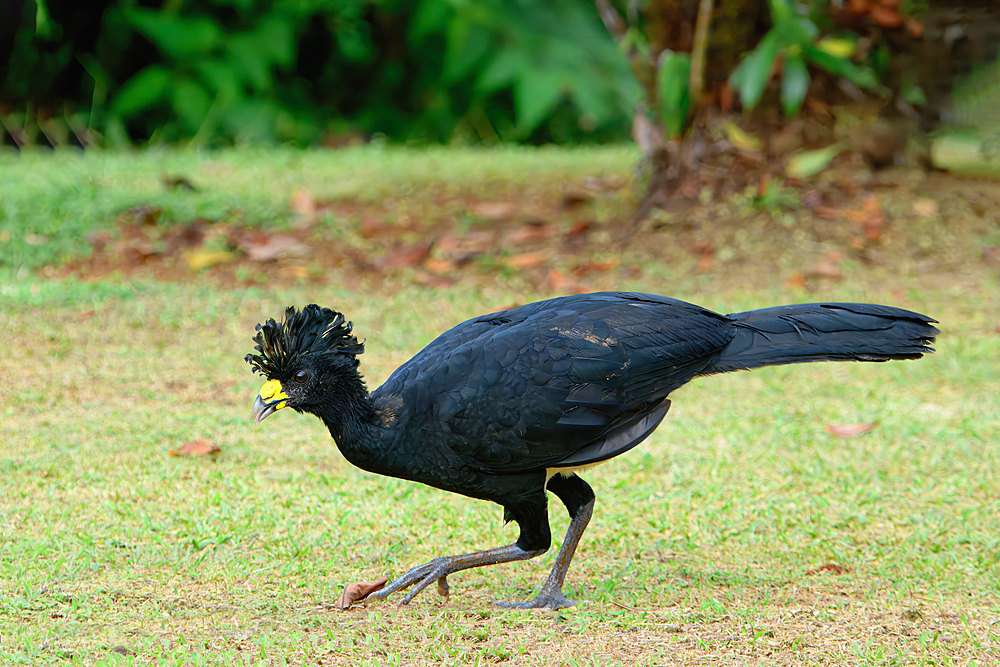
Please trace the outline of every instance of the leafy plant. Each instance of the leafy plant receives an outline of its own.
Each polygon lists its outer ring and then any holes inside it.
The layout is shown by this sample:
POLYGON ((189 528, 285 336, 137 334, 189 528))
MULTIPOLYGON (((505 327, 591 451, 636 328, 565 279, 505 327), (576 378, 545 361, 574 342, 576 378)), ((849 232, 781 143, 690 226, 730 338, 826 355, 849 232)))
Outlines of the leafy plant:
POLYGON ((798 14, 792 0, 769 0, 773 26, 756 47, 733 72, 729 80, 730 84, 739 94, 744 108, 751 109, 759 102, 773 74, 780 69, 781 73, 780 100, 786 116, 794 116, 803 103, 811 81, 809 66, 816 66, 838 76, 843 76, 859 87, 875 88, 878 84, 874 71, 868 65, 858 65, 850 60, 855 51, 854 44, 850 39, 819 39, 820 30, 812 18, 798 14))
POLYGON ((203 143, 220 135, 233 138, 306 139, 315 134, 315 127, 299 127, 278 99, 276 71, 290 67, 296 54, 296 32, 312 12, 320 8, 320 2, 278 3, 267 13, 256 13, 251 2, 224 2, 220 0, 207 8, 215 11, 188 14, 174 11, 170 3, 158 11, 128 5, 119 10, 116 20, 156 46, 163 57, 142 69, 117 90, 109 106, 110 122, 121 124, 140 116, 151 114, 162 119, 159 131, 163 138, 172 140, 191 137, 195 143, 203 143), (222 24, 223 10, 237 12, 231 26, 222 24))
POLYGON ((447 94, 463 122, 482 138, 529 140, 545 123, 550 125, 539 139, 565 140, 607 126, 626 127, 639 89, 618 49, 599 21, 593 6, 571 0, 557 0, 550 2, 506 2, 498 0, 471 3, 452 0, 422 0, 409 29, 416 46, 433 44, 441 33, 446 37, 438 91, 447 94), (467 105, 454 105, 467 98, 467 105))

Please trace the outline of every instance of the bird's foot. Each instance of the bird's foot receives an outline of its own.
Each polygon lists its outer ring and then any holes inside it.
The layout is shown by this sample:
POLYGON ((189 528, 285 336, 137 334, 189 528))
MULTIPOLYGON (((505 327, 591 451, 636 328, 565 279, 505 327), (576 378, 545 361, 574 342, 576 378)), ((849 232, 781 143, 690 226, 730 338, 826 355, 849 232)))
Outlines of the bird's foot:
POLYGON ((466 554, 435 558, 410 570, 384 588, 369 596, 383 600, 393 593, 412 586, 412 588, 399 604, 404 606, 429 585, 436 582, 438 593, 448 600, 450 589, 447 578, 451 574, 471 568, 528 559, 542 554, 545 550, 526 551, 515 545, 509 545, 488 550, 466 554))
POLYGON ((504 608, 513 609, 531 610, 533 609, 554 611, 560 609, 577 606, 577 602, 569 599, 564 596, 561 591, 551 591, 547 592, 543 590, 535 599, 522 602, 511 602, 495 601, 496 605, 504 608))
POLYGON ((419 593, 433 582, 437 581, 439 594, 447 600, 451 591, 447 581, 447 575, 454 571, 450 557, 439 557, 413 568, 381 590, 374 592, 371 597, 384 599, 393 593, 409 587, 413 587, 399 603, 401 605, 407 604, 419 593))

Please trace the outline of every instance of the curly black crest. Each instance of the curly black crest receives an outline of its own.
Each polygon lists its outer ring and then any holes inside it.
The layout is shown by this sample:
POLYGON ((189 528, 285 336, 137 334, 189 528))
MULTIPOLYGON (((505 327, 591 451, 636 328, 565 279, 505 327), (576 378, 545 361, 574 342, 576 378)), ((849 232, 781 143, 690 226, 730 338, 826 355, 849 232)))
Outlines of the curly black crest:
POLYGON ((343 314, 311 303, 298 312, 292 305, 286 309, 283 320, 279 323, 272 318, 256 326, 257 333, 253 338, 257 354, 246 354, 245 361, 250 364, 254 372, 258 372, 270 379, 287 377, 295 367, 304 353, 321 354, 341 354, 355 356, 364 353, 364 343, 359 341, 352 333, 352 323, 345 321, 343 314))

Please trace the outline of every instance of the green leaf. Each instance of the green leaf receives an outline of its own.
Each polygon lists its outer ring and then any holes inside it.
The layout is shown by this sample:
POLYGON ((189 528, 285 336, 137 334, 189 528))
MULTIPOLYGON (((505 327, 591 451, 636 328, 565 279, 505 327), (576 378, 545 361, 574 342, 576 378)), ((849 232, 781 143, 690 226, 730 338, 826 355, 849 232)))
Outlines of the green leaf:
POLYGON ((874 72, 870 67, 864 66, 859 67, 847 59, 832 55, 814 45, 807 45, 804 49, 804 56, 810 62, 835 75, 844 76, 857 86, 865 88, 877 88, 878 80, 874 72))
POLYGON ((832 159, 844 150, 840 144, 835 144, 826 148, 798 153, 789 159, 786 169, 786 175, 791 178, 800 179, 811 177, 826 168, 832 159))
POLYGON ((409 38, 417 43, 428 36, 433 36, 444 33, 451 17, 455 14, 455 8, 450 0, 423 0, 418 3, 409 22, 409 38))
POLYGON ((272 86, 273 81, 270 58, 264 57, 260 37, 252 33, 242 33, 230 37, 227 41, 227 50, 230 55, 229 61, 234 70, 258 93, 269 90, 272 86))
POLYGON ((173 83, 170 93, 172 109, 188 132, 196 132, 201 126, 211 106, 212 99, 202 86, 186 77, 173 83))
POLYGON ((482 26, 457 17, 449 23, 447 34, 447 43, 444 61, 443 74, 446 80, 456 82, 463 78, 474 69, 482 65, 483 61, 494 47, 491 33, 482 26))
POLYGON ((685 126, 690 105, 690 55, 664 51, 661 55, 657 76, 657 95, 662 124, 669 137, 675 137, 681 134, 685 126))
POLYGON ((240 91, 240 81, 233 67, 226 61, 215 58, 210 58, 196 63, 195 68, 201 78, 214 93, 215 97, 220 97, 226 100, 236 100, 240 91))
POLYGON ((798 112, 806 96, 810 83, 810 76, 804 60, 799 56, 786 55, 783 67, 783 72, 781 88, 781 99, 784 112, 787 117, 792 117, 798 112))
POLYGON ((124 13, 125 18, 135 28, 146 35, 156 46, 166 54, 177 59, 185 59, 204 55, 213 48, 222 36, 220 27, 211 20, 204 18, 187 18, 161 12, 135 8, 124 13))
POLYGON ((292 23, 284 17, 275 16, 262 20, 254 32, 262 38, 265 51, 275 64, 282 66, 290 65, 296 53, 294 30, 292 23))
POLYGON ((511 49, 498 51, 481 69, 475 83, 475 89, 479 92, 488 95, 509 85, 515 81, 519 72, 531 65, 525 61, 522 51, 511 49))
POLYGON ((762 96, 771 75, 778 50, 776 33, 772 30, 765 36, 754 50, 743 60, 730 77, 730 85, 739 92, 742 105, 745 109, 750 110, 755 106, 762 96))
POLYGON ((515 81, 513 89, 517 122, 521 130, 532 131, 555 109, 563 94, 563 88, 561 79, 551 71, 537 68, 527 68, 519 73, 518 77, 515 81))
POLYGON ((773 26, 776 26, 790 22, 796 17, 795 10, 792 4, 787 0, 770 0, 769 4, 770 8, 773 26))
POLYGON ((164 98, 172 80, 172 74, 162 67, 157 65, 150 65, 141 71, 123 85, 113 99, 110 106, 112 113, 124 116, 130 116, 153 106, 164 98))

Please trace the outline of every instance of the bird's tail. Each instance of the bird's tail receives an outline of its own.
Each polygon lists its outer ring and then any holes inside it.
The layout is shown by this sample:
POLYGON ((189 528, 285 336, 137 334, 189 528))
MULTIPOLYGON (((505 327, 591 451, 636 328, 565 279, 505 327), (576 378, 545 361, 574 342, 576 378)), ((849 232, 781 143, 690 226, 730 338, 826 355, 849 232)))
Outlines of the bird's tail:
POLYGON ((872 304, 831 303, 794 305, 750 311, 726 316, 735 328, 735 336, 710 366, 703 371, 703 375, 775 365, 831 360, 838 361, 883 361, 899 359, 915 359, 934 351, 930 346, 939 332, 932 324, 936 321, 923 315, 897 308, 872 304))

